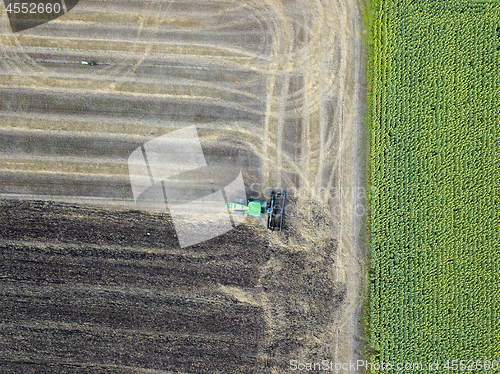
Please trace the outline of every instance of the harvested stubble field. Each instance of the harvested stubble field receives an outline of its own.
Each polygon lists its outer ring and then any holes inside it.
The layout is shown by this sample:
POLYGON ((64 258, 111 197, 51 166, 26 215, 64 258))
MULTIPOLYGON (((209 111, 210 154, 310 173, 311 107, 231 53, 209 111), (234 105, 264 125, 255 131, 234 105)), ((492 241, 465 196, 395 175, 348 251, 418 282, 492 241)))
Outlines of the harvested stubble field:
POLYGON ((356 187, 361 186, 363 98, 362 19, 360 2, 224 2, 100 1, 82 0, 67 14, 43 25, 13 34, 6 16, 0 18, 0 198, 1 295, 0 358, 3 372, 56 372, 287 373, 289 359, 346 361, 360 357, 359 316, 363 291, 363 252, 358 240, 362 217, 353 213, 363 202, 356 187), (207 163, 225 165, 230 180, 242 169, 249 195, 252 183, 298 191, 290 201, 286 232, 278 236, 251 222, 212 240, 181 250, 169 214, 135 209, 128 174, 127 159, 131 152, 153 138, 193 124, 197 126, 207 163), (345 193, 333 196, 320 191, 341 188, 345 193), (97 60, 97 66, 81 65, 83 60, 97 60))

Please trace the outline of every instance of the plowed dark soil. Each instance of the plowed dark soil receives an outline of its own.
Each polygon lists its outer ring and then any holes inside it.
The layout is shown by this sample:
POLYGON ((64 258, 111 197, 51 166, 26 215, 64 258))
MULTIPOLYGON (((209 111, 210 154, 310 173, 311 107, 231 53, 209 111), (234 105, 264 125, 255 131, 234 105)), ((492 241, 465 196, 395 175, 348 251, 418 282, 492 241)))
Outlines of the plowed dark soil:
MULTIPOLYGON (((328 272, 332 262, 314 262, 307 253, 272 249, 267 238, 270 234, 257 227, 243 225, 223 235, 201 244, 180 249, 169 214, 134 210, 92 207, 43 201, 0 199, 0 339, 0 361, 3 373, 126 373, 130 372, 195 373, 270 373, 287 371, 289 359, 296 359, 302 350, 324 354, 322 346, 313 347, 307 336, 309 331, 318 331, 329 325, 331 316, 344 299, 345 285, 331 282, 328 272)), ((333 242, 320 250, 335 250, 333 242)), ((297 237, 290 226, 290 235, 297 237)))
POLYGON ((255 373, 264 371, 264 361, 257 355, 263 347, 265 328, 262 308, 243 303, 218 291, 220 285, 246 287, 254 287, 258 279, 258 266, 266 261, 267 246, 248 230, 241 229, 187 250, 180 250, 168 215, 135 211, 98 209, 46 202, 3 200, 0 207, 0 270, 0 332, 2 343, 0 350, 2 372, 34 373, 91 372, 134 372, 138 368, 195 373, 255 373))

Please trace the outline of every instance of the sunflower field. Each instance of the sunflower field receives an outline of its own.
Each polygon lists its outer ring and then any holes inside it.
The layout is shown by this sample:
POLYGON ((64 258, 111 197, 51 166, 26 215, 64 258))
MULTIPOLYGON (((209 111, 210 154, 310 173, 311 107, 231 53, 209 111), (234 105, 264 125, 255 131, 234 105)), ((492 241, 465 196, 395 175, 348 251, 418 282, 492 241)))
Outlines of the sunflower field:
POLYGON ((465 367, 458 365, 456 370, 493 371, 486 362, 500 361, 500 1, 373 0, 370 36, 369 102, 370 118, 370 177, 373 193, 370 200, 370 230, 371 264, 370 274, 369 353, 371 362, 421 362, 427 372, 429 363, 439 363, 438 372, 453 372, 452 362, 466 361, 465 367))

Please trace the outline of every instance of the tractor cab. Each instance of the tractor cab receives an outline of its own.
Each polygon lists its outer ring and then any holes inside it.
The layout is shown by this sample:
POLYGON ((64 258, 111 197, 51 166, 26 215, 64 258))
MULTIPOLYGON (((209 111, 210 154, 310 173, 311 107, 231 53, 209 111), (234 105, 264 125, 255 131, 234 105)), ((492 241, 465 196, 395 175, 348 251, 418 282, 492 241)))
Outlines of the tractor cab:
POLYGON ((243 199, 235 199, 235 202, 227 204, 227 208, 234 214, 242 216, 248 215, 249 216, 259 218, 267 218, 267 228, 273 230, 282 231, 284 219, 284 210, 287 193, 285 192, 275 191, 271 190, 268 202, 250 199, 247 200, 243 199))

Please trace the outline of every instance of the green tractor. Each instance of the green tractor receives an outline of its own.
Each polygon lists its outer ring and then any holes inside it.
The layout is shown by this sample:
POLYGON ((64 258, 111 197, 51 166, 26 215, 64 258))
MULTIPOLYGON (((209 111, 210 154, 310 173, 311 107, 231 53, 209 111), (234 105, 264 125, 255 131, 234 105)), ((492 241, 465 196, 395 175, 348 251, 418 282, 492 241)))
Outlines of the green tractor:
POLYGON ((243 199, 235 199, 235 203, 231 203, 227 204, 227 208, 234 214, 242 216, 248 215, 252 217, 263 218, 267 217, 267 228, 271 230, 282 231, 284 220, 284 211, 287 194, 286 192, 276 191, 271 190, 268 202, 250 199, 247 200, 243 199))

